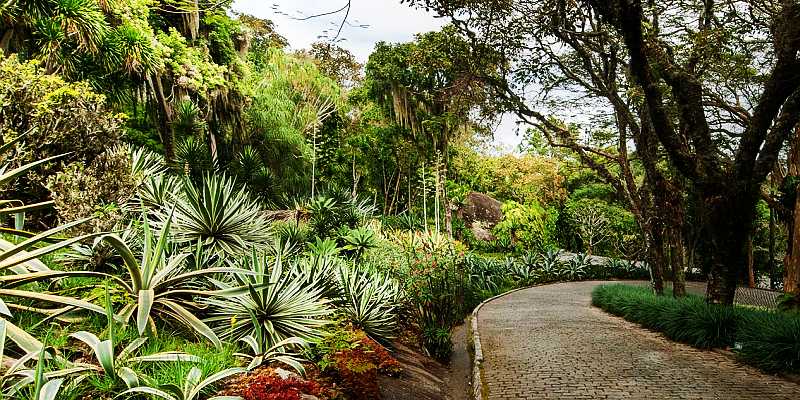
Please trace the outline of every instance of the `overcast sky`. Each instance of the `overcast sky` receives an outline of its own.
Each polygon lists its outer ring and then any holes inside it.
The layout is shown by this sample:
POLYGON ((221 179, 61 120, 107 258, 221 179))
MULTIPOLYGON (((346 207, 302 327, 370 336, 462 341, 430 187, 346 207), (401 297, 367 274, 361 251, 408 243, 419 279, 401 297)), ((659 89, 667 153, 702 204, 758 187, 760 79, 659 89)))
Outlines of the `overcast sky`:
MULTIPOLYGON (((414 34, 438 29, 448 21, 422 11, 400 4, 400 0, 352 0, 352 5, 347 24, 343 28, 339 45, 351 51, 362 63, 366 61, 378 41, 395 42, 405 42, 413 39, 414 34), (368 25, 365 29, 359 26, 368 25)), ((333 37, 344 16, 343 13, 301 21, 295 18, 320 14, 335 10, 346 4, 346 0, 235 0, 233 8, 239 12, 274 21, 280 34, 287 38, 292 49, 303 49, 324 36, 333 37)), ((507 115, 495 132, 495 144, 501 146, 507 151, 513 151, 520 141, 520 137, 516 136, 515 118, 507 115)))

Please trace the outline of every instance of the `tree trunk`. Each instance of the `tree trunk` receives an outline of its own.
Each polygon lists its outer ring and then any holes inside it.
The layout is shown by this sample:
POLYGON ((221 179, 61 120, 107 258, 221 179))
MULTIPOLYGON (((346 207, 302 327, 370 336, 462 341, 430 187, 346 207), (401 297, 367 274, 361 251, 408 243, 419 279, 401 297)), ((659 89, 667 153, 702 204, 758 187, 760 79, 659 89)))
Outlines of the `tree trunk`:
POLYGON ((747 238, 752 228, 756 204, 758 199, 757 188, 748 187, 744 184, 728 184, 733 187, 727 193, 704 196, 709 220, 707 224, 711 241, 711 268, 707 291, 707 300, 711 303, 733 305, 739 275, 745 271, 747 258, 746 251, 747 238))
POLYGON ((174 153, 174 133, 172 127, 172 119, 173 117, 171 105, 165 96, 161 78, 155 74, 149 78, 150 86, 161 109, 160 128, 161 139, 164 146, 165 156, 165 160, 169 166, 175 160, 174 153))
POLYGON ((686 296, 685 273, 685 249, 683 241, 683 236, 679 228, 672 228, 670 235, 670 261, 672 274, 673 290, 673 297, 678 298, 686 296))
POLYGON ((663 232, 659 227, 651 227, 649 244, 648 248, 652 282, 654 291, 658 295, 663 295, 664 291, 663 274, 663 267, 665 263, 664 243, 663 232))
POLYGON ((452 209, 446 186, 447 179, 449 168, 449 134, 448 129, 446 126, 442 146, 442 150, 444 154, 444 161, 443 165, 444 169, 444 173, 442 185, 443 201, 445 208, 445 227, 449 238, 453 238, 452 225, 452 209))
POLYGON ((14 29, 12 28, 6 30, 0 39, 0 49, 2 49, 2 53, 7 54, 9 54, 9 50, 12 38, 13 38, 14 33, 14 29))
POLYGON ((787 261, 784 271, 784 293, 800 294, 800 222, 798 219, 800 216, 800 190, 798 190, 793 212, 793 219, 790 244, 790 251, 787 255, 787 261))
MULTIPOLYGON (((800 185, 795 191, 796 198, 789 225, 789 234, 788 247, 784 265, 784 273, 783 280, 785 293, 800 294, 800 189, 800 185)), ((789 154, 787 175, 796 177, 800 175, 800 126, 795 131, 789 154)))
POLYGON ((769 207, 769 212, 769 258, 768 262, 770 285, 770 289, 776 289, 775 264, 775 233, 776 227, 774 211, 773 207, 769 207))

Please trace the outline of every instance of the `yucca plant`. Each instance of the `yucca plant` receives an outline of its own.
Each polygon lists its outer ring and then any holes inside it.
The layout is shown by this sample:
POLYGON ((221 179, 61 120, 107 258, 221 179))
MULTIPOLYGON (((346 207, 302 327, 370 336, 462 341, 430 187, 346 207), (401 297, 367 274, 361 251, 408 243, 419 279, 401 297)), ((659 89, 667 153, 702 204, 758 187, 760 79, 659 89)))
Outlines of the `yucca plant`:
POLYGON ((336 215, 338 209, 336 201, 332 198, 321 196, 317 196, 309 201, 307 208, 310 215, 310 225, 314 233, 320 238, 327 238, 333 235, 333 234, 339 226, 339 220, 336 215))
POLYGON ((205 299, 204 302, 210 306, 209 316, 205 321, 214 326, 219 336, 225 339, 237 340, 256 333, 258 324, 271 345, 291 337, 297 337, 309 341, 322 336, 320 328, 329 322, 324 319, 330 314, 327 300, 322 298, 322 289, 308 286, 300 279, 296 279, 295 275, 284 271, 283 261, 280 255, 272 257, 254 252, 242 261, 240 270, 247 270, 251 273, 233 273, 233 282, 214 280, 219 290, 226 291, 239 286, 248 287, 247 291, 239 295, 205 299))
POLYGON ((103 236, 103 240, 110 244, 120 253, 128 272, 127 279, 115 278, 115 280, 135 301, 125 306, 120 314, 122 320, 128 322, 135 313, 136 327, 141 336, 149 326, 154 330, 153 314, 159 314, 182 324, 210 340, 216 347, 221 347, 221 343, 215 332, 190 311, 196 305, 191 298, 195 296, 223 296, 237 293, 237 288, 231 286, 225 291, 198 290, 195 280, 217 274, 227 274, 231 273, 244 274, 249 272, 231 267, 218 267, 187 271, 185 262, 190 253, 168 254, 170 249, 169 239, 171 226, 169 217, 161 228, 156 239, 145 218, 143 224, 144 246, 140 260, 137 260, 129 246, 118 236, 114 234, 103 236))
POLYGON ((172 235, 176 243, 184 245, 200 243, 204 250, 230 256, 242 256, 252 249, 263 250, 270 242, 270 224, 260 207, 250 196, 246 189, 236 187, 233 180, 223 175, 206 175, 198 188, 189 181, 184 182, 185 197, 175 199, 175 214, 171 217, 162 210, 160 221, 162 225, 168 220, 173 221, 172 235))
POLYGON ((219 168, 213 157, 210 149, 204 140, 199 139, 194 136, 190 136, 178 141, 175 150, 175 166, 178 172, 182 173, 193 182, 198 183, 203 180, 204 176, 211 175, 219 168))
POLYGON ((401 290, 397 282, 381 273, 368 269, 361 269, 348 265, 342 265, 338 268, 337 275, 341 292, 336 302, 339 310, 356 326, 362 329, 369 336, 376 341, 387 343, 393 338, 397 328, 397 308, 400 302, 401 290))
MULTIPOLYGON (((237 374, 244 373, 248 370, 244 368, 229 368, 202 379, 202 371, 197 367, 192 367, 185 377, 182 386, 170 384, 155 388, 148 386, 140 386, 128 389, 116 396, 118 398, 126 395, 137 394, 143 394, 152 396, 166 400, 194 400, 198 399, 203 390, 217 382, 237 374)), ((241 398, 234 396, 214 396, 207 399, 210 400, 241 400, 241 398)))

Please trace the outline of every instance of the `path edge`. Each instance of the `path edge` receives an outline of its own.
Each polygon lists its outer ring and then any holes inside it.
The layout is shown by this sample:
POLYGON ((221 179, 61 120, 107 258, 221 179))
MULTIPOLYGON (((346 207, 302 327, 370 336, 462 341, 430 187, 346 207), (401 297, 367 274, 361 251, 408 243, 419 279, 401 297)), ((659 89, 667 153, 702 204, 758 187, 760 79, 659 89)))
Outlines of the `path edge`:
POLYGON ((481 308, 486 304, 497 299, 519 291, 539 286, 543 286, 547 284, 540 284, 513 289, 489 298, 481 302, 471 313, 471 331, 473 352, 472 379, 472 400, 487 400, 488 394, 483 381, 483 363, 484 359, 480 337, 478 318, 478 314, 481 308))

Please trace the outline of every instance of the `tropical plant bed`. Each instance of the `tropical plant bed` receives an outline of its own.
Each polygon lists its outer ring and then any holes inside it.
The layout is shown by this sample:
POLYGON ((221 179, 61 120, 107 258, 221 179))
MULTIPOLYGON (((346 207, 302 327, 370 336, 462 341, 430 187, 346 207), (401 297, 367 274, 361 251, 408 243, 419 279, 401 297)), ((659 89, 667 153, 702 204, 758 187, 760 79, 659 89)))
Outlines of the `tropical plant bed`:
POLYGON ((702 297, 691 295, 676 300, 667 293, 663 296, 656 296, 649 288, 616 284, 596 287, 592 294, 592 304, 610 313, 654 331, 662 333, 670 339, 704 349, 718 349, 729 350, 742 362, 756 367, 770 373, 794 374, 800 371, 800 314, 777 311, 770 311, 737 306, 725 306, 706 303, 702 297))

